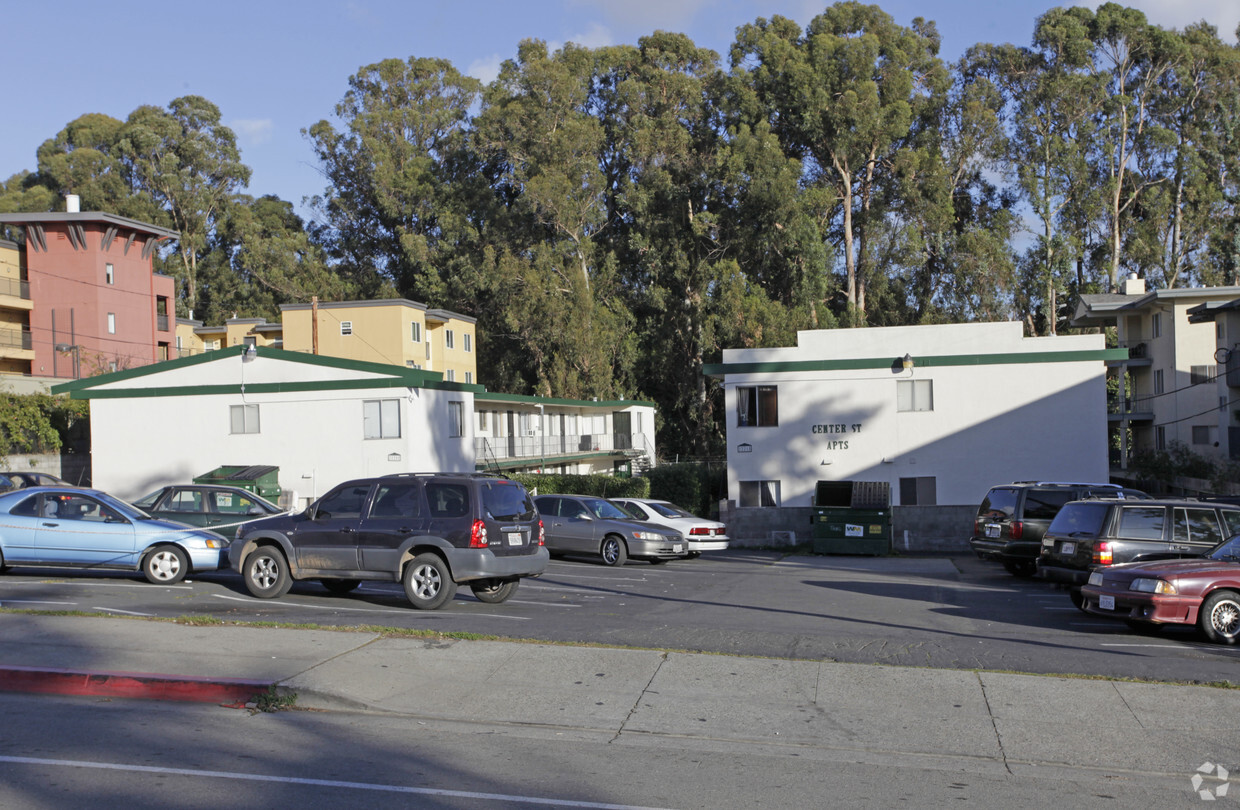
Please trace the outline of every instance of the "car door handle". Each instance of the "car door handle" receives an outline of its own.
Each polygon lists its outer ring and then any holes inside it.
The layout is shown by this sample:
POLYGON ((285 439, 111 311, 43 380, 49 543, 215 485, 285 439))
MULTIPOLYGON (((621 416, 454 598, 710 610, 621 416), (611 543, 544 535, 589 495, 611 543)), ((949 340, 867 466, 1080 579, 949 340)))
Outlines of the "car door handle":
POLYGON ((352 527, 346 526, 345 527, 341 527, 340 531, 343 533, 351 533, 355 531, 352 527))
POLYGON ((408 527, 399 527, 397 530, 398 533, 412 533, 412 528, 408 527))
POLYGON ((59 523, 54 523, 44 522, 41 526, 48 527, 58 527, 59 523))

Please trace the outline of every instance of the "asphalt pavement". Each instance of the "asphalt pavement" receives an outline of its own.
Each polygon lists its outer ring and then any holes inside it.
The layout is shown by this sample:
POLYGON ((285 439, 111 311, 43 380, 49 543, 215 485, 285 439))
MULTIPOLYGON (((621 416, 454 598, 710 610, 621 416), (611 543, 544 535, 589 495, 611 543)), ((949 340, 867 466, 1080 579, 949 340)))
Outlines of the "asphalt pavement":
MULTIPOLYGON (((98 617, 75 617, 0 613, 0 690, 113 697, 205 701, 253 709, 274 695, 285 695, 295 709, 373 713, 466 724, 511 725, 596 733, 716 747, 774 746, 826 761, 890 763, 901 761, 991 775, 1064 772, 1065 778, 1178 786, 1192 799, 1191 778, 1207 765, 1240 772, 1240 690, 1215 687, 685 653, 656 650, 395 636, 361 631, 188 624, 98 617)), ((1199 780, 1206 791, 1220 787, 1216 769, 1199 780)))

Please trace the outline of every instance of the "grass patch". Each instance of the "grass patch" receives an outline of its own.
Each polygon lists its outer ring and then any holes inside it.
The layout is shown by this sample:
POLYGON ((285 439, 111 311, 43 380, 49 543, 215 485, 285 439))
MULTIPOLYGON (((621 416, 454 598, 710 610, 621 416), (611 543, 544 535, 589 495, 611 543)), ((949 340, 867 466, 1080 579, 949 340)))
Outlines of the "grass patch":
POLYGON ((294 708, 297 700, 297 692, 282 689, 273 683, 266 692, 255 695, 253 701, 254 707, 253 712, 271 713, 290 710, 294 708))

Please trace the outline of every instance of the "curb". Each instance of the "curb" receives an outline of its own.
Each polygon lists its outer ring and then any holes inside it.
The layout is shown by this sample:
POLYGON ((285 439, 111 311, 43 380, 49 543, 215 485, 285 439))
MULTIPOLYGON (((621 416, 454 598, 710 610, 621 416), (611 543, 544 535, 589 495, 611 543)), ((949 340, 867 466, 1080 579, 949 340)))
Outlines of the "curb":
POLYGON ((253 701, 256 696, 265 693, 273 686, 272 682, 233 678, 210 678, 142 673, 74 670, 16 666, 0 666, 0 691, 65 695, 115 697, 138 699, 217 703, 243 703, 253 701))

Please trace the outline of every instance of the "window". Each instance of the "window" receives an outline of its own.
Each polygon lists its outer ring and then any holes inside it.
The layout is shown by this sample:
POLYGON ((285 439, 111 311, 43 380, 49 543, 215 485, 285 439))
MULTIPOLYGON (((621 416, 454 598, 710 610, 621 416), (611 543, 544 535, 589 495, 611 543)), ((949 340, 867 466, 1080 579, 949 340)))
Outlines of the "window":
POLYGON ((445 344, 446 348, 450 349, 454 348, 454 330, 445 330, 445 344))
POLYGON ((936 505, 936 479, 933 475, 923 477, 915 477, 901 478, 899 482, 900 488, 900 505, 936 505))
POLYGON ((1190 385, 1196 385, 1209 382, 1215 378, 1216 370, 1214 366, 1206 365, 1194 365, 1190 367, 1190 385))
POLYGON ((455 438, 463 437, 465 435, 464 428, 464 403, 459 401, 449 402, 449 421, 450 437, 455 438))
POLYGON ((463 348, 465 352, 472 352, 472 337, 470 333, 463 333, 463 348))
POLYGON ((394 518, 415 517, 420 515, 421 498, 418 485, 414 483, 400 483, 379 485, 370 513, 370 517, 381 518, 394 518))
POLYGON ((260 432, 259 409, 258 404, 230 405, 231 434, 255 434, 260 432))
POLYGON ((780 507, 780 483, 776 481, 741 481, 738 506, 743 507, 780 507))
POLYGON ((368 483, 358 485, 347 485, 327 495, 320 501, 316 511, 316 519, 355 519, 360 517, 370 488, 368 483))
POLYGON ((902 412, 925 411, 933 411, 933 405, 932 380, 899 380, 897 384, 897 411, 902 412))
POLYGON ((399 400, 368 400, 363 402, 363 427, 364 439, 387 439, 400 437, 400 423, 399 400))
POLYGON ((416 344, 421 342, 421 324, 417 322, 411 322, 411 341, 416 344))
POLYGON ((1192 444, 1197 445, 1206 445, 1210 443, 1210 430, 1209 426, 1192 426, 1191 432, 1192 444))
POLYGON ((1161 313, 1154 313, 1152 316, 1152 330, 1151 332, 1152 338, 1161 338, 1162 326, 1161 313))
POLYGON ((1166 435, 1164 426, 1155 426, 1155 450, 1166 450, 1166 435))
POLYGON ((473 384, 473 373, 470 371, 465 371, 465 384, 473 384))
POLYGON ((1121 538, 1132 539, 1162 540, 1164 531, 1165 511, 1163 507, 1128 507, 1122 509, 1120 523, 1117 536, 1121 538))
POLYGON ((470 493, 467 486, 458 484, 434 483, 428 483, 425 488, 431 518, 451 518, 460 517, 468 514, 470 510, 470 493))
POLYGON ((406 361, 406 366, 413 369, 420 369, 422 368, 421 364, 411 361, 406 361))
POLYGON ((455 382, 455 369, 447 369, 445 372, 445 380, 449 382, 455 382))
POLYGON ((478 429, 481 433, 489 430, 489 413, 486 411, 479 411, 477 415, 478 429))
POLYGON ((116 317, 115 313, 107 313, 107 332, 110 334, 116 334, 116 317))
POLYGON ((353 334, 352 321, 340 321, 340 332, 341 336, 349 336, 353 334))
POLYGON ((1174 540, 1178 543, 1188 543, 1198 545, 1213 546, 1222 542, 1224 538, 1215 511, 1210 509, 1176 508, 1174 512, 1173 531, 1174 540))
POLYGON ((1156 395, 1164 393, 1164 373, 1162 369, 1157 369, 1154 373, 1154 392, 1156 395))
POLYGON ((114 285, 115 281, 114 266, 112 263, 106 263, 105 268, 105 276, 106 284, 110 285, 114 285))
POLYGON ((736 387, 738 418, 737 425, 741 427, 754 426, 765 427, 778 425, 777 386, 758 386, 754 387, 736 387))

